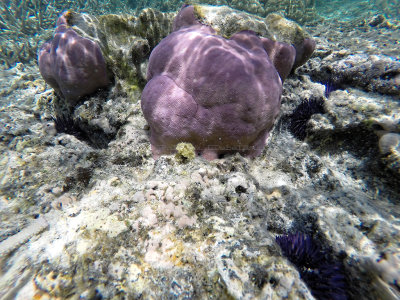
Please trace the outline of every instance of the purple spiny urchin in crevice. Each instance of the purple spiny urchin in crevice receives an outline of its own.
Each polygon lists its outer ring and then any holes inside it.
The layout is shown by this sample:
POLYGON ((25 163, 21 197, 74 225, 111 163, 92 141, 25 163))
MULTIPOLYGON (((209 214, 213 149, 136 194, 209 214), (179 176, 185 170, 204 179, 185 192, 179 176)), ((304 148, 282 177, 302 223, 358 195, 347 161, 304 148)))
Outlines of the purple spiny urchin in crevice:
POLYGON ((326 98, 330 98, 329 97, 331 93, 332 92, 336 90, 337 90, 337 88, 333 83, 331 80, 326 80, 328 81, 323 82, 323 84, 325 87, 325 89, 324 94, 326 98))
POLYGON ((283 253, 286 257, 290 258, 290 261, 296 265, 303 266, 307 268, 312 268, 316 265, 322 263, 322 256, 318 255, 321 251, 320 247, 312 241, 311 237, 300 233, 294 234, 284 235, 276 237, 277 242, 281 248, 283 253))
POLYGON ((348 290, 347 283, 344 272, 342 263, 335 262, 326 262, 314 269, 307 269, 300 271, 301 277, 310 289, 314 297, 319 300, 343 300, 348 299, 346 291, 348 290))
POLYGON ((347 299, 347 284, 344 273, 344 267, 342 263, 332 258, 330 251, 322 249, 310 236, 300 233, 276 236, 276 241, 280 247, 284 256, 292 263, 296 266, 302 279, 308 286, 316 299, 325 299, 342 300, 347 299))
POLYGON ((324 100, 321 98, 310 98, 312 99, 303 100, 295 109, 289 117, 290 121, 289 128, 290 131, 294 136, 300 140, 304 140, 307 134, 306 131, 307 123, 310 119, 313 114, 321 113, 325 113, 324 104, 324 100))
MULTIPOLYGON (((108 147, 109 142, 115 138, 115 134, 106 132, 100 127, 95 124, 90 124, 90 122, 79 117, 74 118, 72 114, 68 113, 59 113, 58 115, 50 117, 54 123, 57 133, 65 133, 71 135, 75 137, 79 140, 83 142, 96 149, 104 149, 108 147)), ((117 130, 122 126, 122 122, 113 122, 113 120, 108 120, 117 130)))
POLYGON ((82 130, 78 124, 78 122, 73 119, 71 115, 67 114, 63 114, 59 115, 53 116, 51 118, 54 122, 57 133, 64 133, 72 135, 76 137, 77 139, 82 140, 86 139, 87 137, 86 133, 82 130))
POLYGON ((78 118, 74 119, 71 114, 67 113, 65 114, 61 114, 54 116, 51 118, 54 122, 57 133, 64 133, 75 136, 79 140, 86 143, 90 146, 96 149, 102 149, 107 148, 108 144, 114 137, 114 135, 105 133, 100 129, 90 125, 85 121, 78 118))

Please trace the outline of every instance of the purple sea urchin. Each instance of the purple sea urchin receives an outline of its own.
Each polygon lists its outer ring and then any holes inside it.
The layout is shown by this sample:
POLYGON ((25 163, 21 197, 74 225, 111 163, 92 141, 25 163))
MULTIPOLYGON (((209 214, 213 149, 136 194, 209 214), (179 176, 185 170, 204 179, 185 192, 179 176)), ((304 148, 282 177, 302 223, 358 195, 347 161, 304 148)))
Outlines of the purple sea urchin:
POLYGON ((312 98, 310 99, 304 100, 298 105, 290 116, 290 120, 289 129, 294 136, 300 140, 304 140, 307 134, 306 131, 307 122, 308 122, 313 114, 320 113, 325 113, 324 104, 324 100, 320 98, 312 98))
POLYGON ((321 253, 321 249, 312 241, 311 237, 300 233, 293 234, 285 235, 276 237, 276 240, 280 247, 284 255, 289 258, 291 262, 297 266, 303 266, 307 268, 312 268, 321 263, 321 257, 317 254, 321 253))
POLYGON ((79 140, 91 146, 91 147, 99 149, 106 148, 111 138, 105 134, 101 131, 96 128, 91 127, 86 122, 86 124, 79 118, 74 119, 72 115, 68 113, 61 113, 58 115, 52 116, 51 118, 54 123, 55 128, 58 133, 64 133, 73 136, 79 140))
POLYGON ((330 94, 337 89, 331 80, 329 80, 323 83, 325 87, 325 89, 324 94, 326 98, 329 98, 330 94))
POLYGON ((343 264, 339 261, 334 260, 330 253, 320 247, 310 236, 300 233, 276 236, 276 241, 280 247, 285 257, 297 267, 301 277, 306 283, 310 289, 314 297, 318 299, 329 299, 342 300, 347 299, 346 289, 347 285, 343 270, 343 264))
POLYGON ((79 126, 77 122, 73 119, 71 115, 67 114, 63 114, 59 115, 56 115, 51 118, 54 122, 57 133, 64 133, 72 135, 78 138, 79 139, 85 139, 86 135, 79 126))

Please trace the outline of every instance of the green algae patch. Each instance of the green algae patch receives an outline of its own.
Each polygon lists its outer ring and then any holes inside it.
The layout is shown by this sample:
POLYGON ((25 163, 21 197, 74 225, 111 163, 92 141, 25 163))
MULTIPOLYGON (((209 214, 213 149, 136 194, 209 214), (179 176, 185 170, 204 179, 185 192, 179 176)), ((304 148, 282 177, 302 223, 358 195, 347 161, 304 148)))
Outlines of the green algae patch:
POLYGON ((194 146, 190 143, 180 143, 176 146, 176 150, 177 152, 175 156, 176 160, 181 163, 185 163, 189 161, 194 159, 196 155, 194 146))

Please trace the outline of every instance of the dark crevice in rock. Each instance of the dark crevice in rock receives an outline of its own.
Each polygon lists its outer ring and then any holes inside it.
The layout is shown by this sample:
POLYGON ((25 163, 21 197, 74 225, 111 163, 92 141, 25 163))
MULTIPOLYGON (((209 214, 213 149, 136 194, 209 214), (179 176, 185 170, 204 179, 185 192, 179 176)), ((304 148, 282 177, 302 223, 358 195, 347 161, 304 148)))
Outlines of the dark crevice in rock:
POLYGON ((318 154, 322 155, 335 154, 347 151, 361 160, 357 170, 347 170, 352 173, 359 174, 365 173, 370 175, 365 177, 367 186, 376 186, 375 182, 380 181, 386 188, 379 193, 394 194, 389 198, 398 199, 397 195, 400 191, 400 176, 386 167, 382 161, 382 155, 378 148, 378 135, 364 124, 357 124, 343 128, 337 128, 333 130, 321 130, 313 132, 307 140, 309 144, 318 154))

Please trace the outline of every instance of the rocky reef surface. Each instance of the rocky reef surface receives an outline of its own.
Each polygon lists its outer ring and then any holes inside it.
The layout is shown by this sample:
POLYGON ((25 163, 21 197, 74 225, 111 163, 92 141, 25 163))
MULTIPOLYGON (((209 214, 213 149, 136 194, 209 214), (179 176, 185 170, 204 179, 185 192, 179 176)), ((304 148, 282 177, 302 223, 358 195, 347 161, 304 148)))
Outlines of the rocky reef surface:
MULTIPOLYGON (((399 98, 400 62, 393 52, 397 31, 391 26, 370 26, 368 21, 359 24, 341 23, 341 35, 336 35, 338 24, 328 22, 308 26, 307 30, 317 43, 317 50, 309 61, 285 80, 281 114, 260 157, 250 160, 237 154, 210 161, 181 152, 176 155, 165 155, 156 160, 152 159, 147 125, 140 107, 140 84, 118 74, 113 88, 84 99, 71 115, 56 115, 61 101, 40 77, 38 67, 19 63, 14 68, 2 70, 0 120, 1 124, 0 195, 0 298, 9 299, 121 299, 125 298, 218 299, 312 299, 317 294, 310 283, 300 277, 302 271, 286 258, 275 240, 278 235, 301 232, 313 238, 340 266, 345 277, 345 292, 340 299, 376 299, 377 295, 390 299, 399 298, 400 266, 400 102, 399 98), (306 138, 300 141, 289 130, 292 114, 299 104, 314 98, 323 103, 324 112, 310 116, 304 122, 306 138)), ((141 45, 111 31, 109 37, 115 36, 108 58, 123 65, 130 52, 120 45, 141 45)), ((144 18, 170 23, 170 15, 147 11, 144 18)), ((140 38, 149 42, 153 28, 158 42, 162 35, 152 21, 153 26, 141 26, 147 33, 140 38)), ((146 55, 140 55, 137 66, 131 74, 139 74, 139 68, 146 69, 146 55)), ((131 28, 136 28, 135 18, 113 16, 114 20, 124 19, 131 28)), ((252 23, 260 25, 260 18, 255 16, 252 23)), ((340 271, 332 267, 332 274, 340 271)), ((129 27, 120 26, 129 32, 129 27)))

